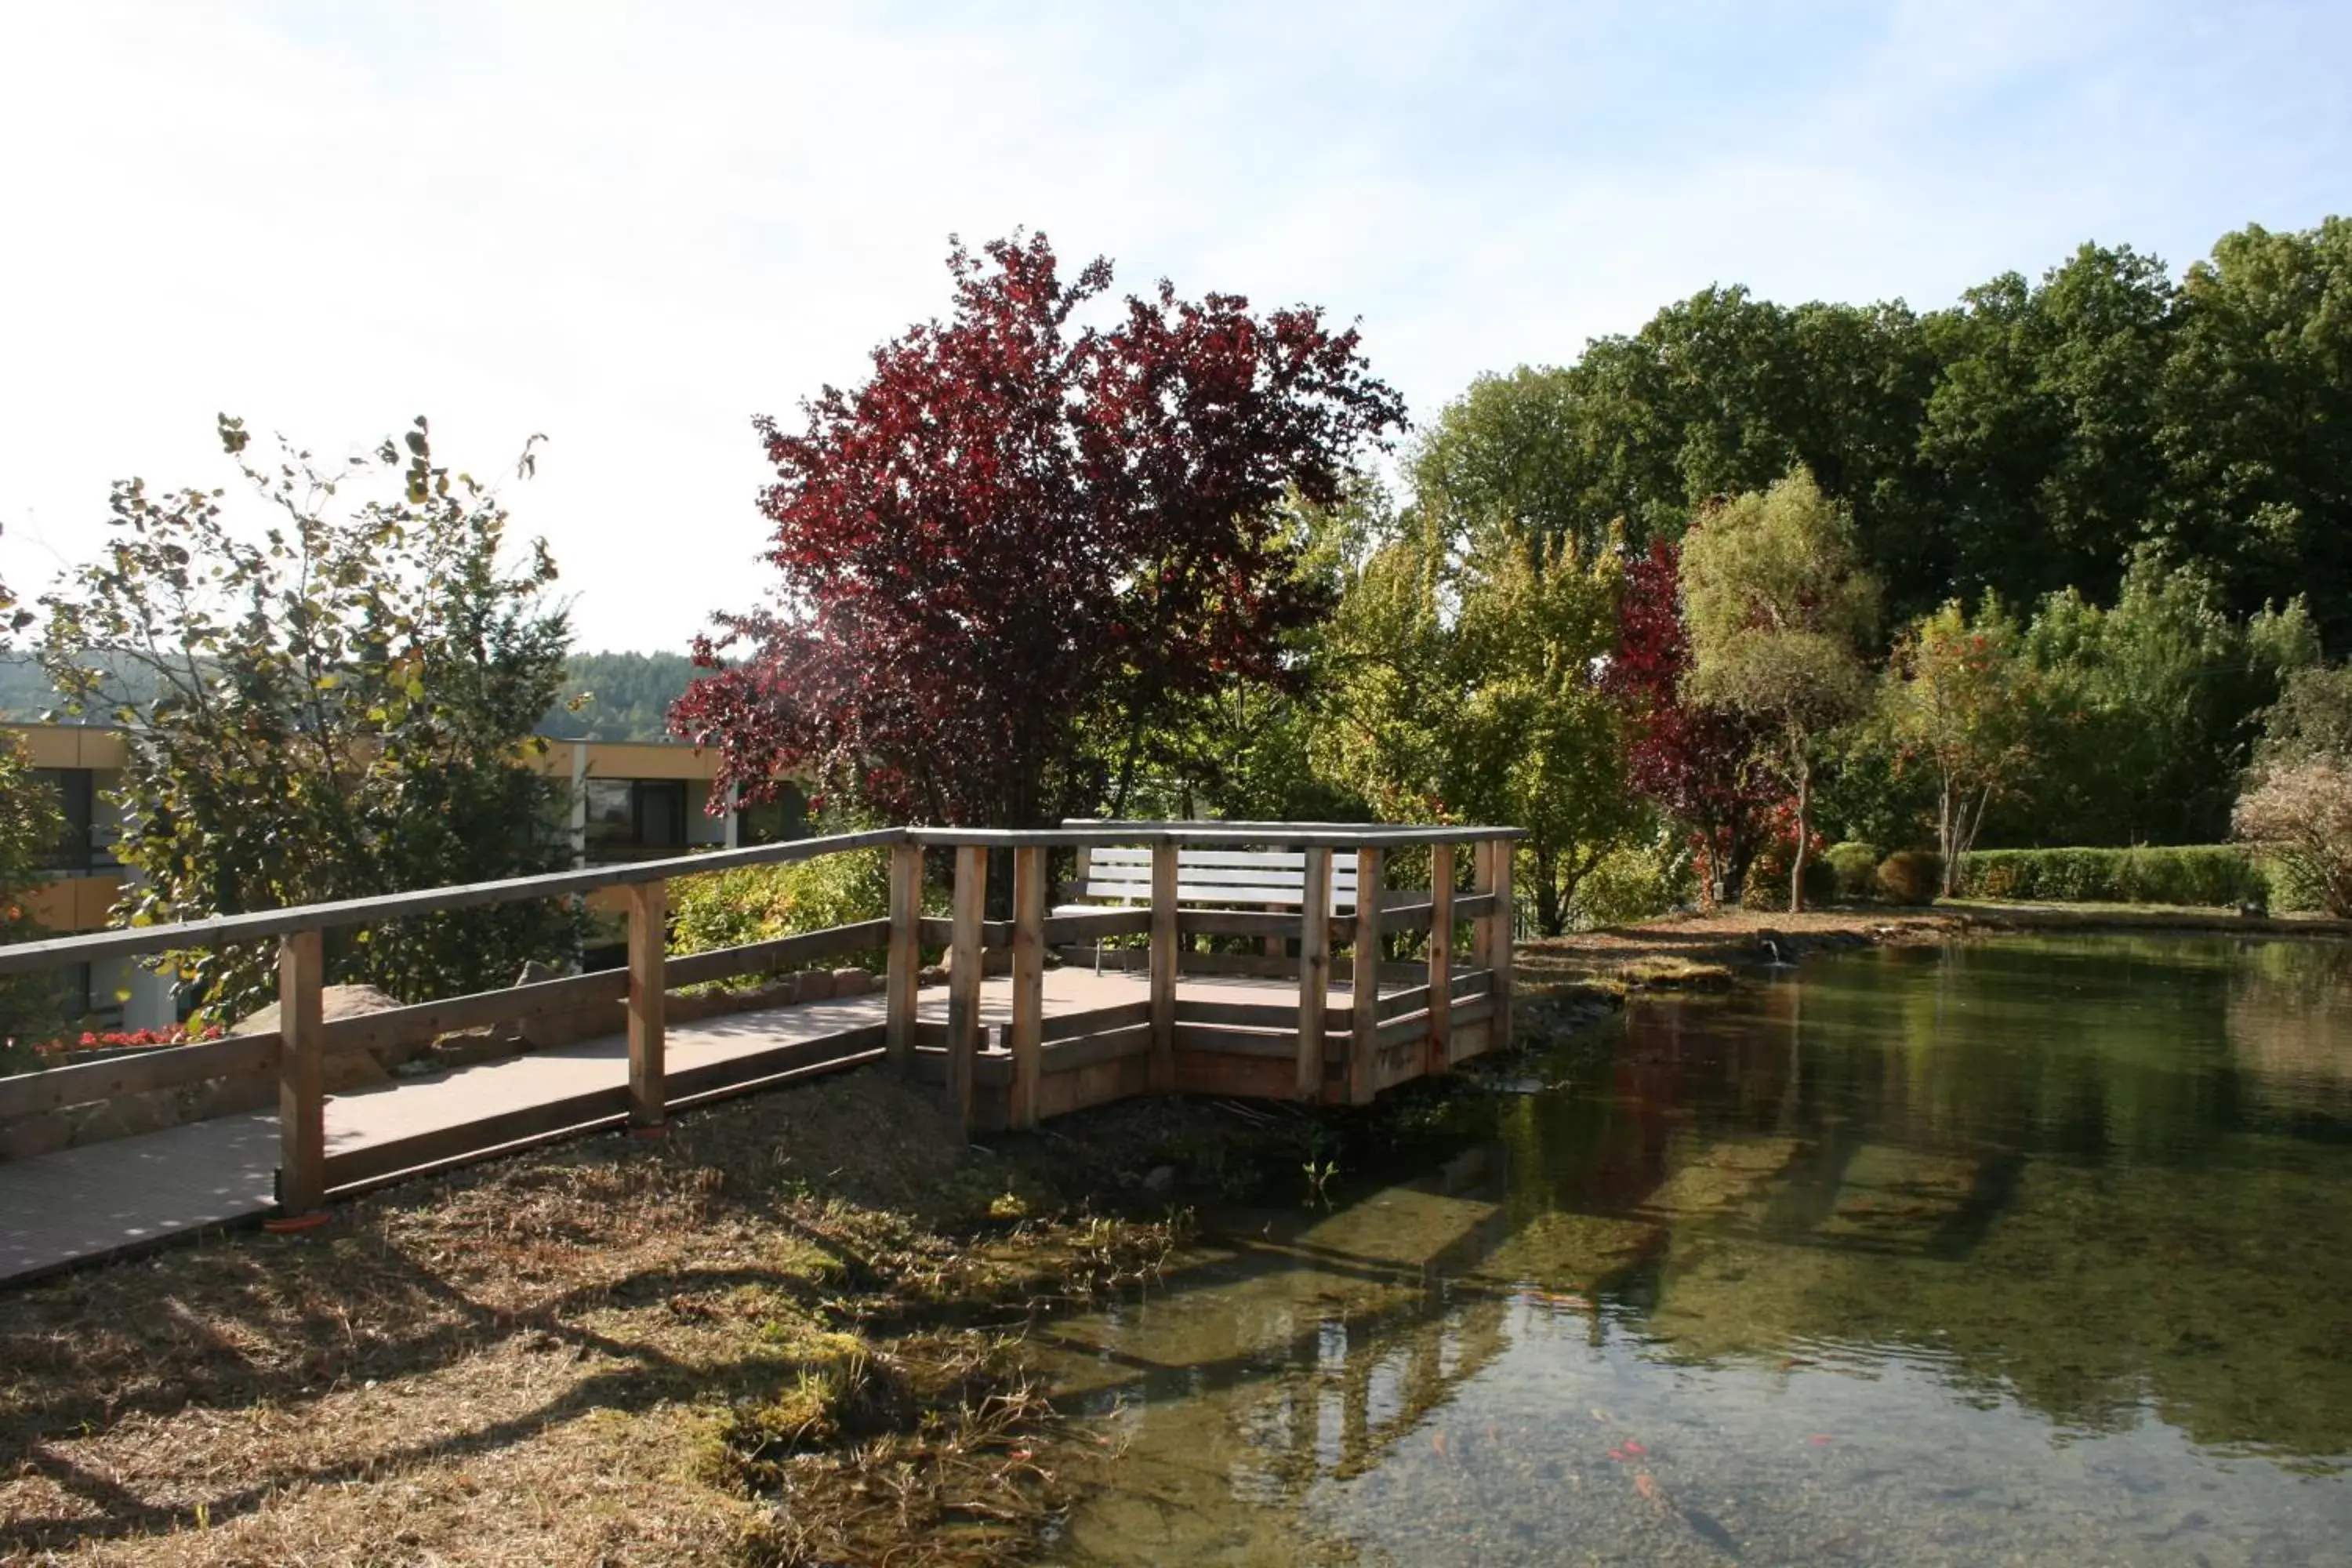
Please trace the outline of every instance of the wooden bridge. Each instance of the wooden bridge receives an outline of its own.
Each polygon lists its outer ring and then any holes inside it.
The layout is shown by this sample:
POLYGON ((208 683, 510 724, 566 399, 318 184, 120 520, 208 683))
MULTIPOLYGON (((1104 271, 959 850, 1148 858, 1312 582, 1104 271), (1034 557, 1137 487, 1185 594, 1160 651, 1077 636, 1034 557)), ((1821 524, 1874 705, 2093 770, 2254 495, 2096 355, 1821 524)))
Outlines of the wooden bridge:
POLYGON ((1499 1046, 1510 1037, 1512 828, 1086 821, 1046 831, 899 828, 0 947, 0 973, 236 942, 278 942, 280 1027, 0 1079, 0 1126, 124 1096, 236 1080, 276 1082, 278 1114, 235 1116, 0 1163, 0 1278, 23 1277, 271 1206, 287 1226, 315 1220, 335 1196, 557 1137, 624 1125, 655 1133, 673 1110, 871 1061, 937 1085, 967 1128, 1003 1130, 1138 1094, 1176 1092, 1349 1103, 1499 1046), (627 900, 626 967, 325 1020, 322 933, 427 913, 620 888, 627 900), (888 855, 888 917, 709 952, 667 952, 667 884, 678 878, 859 852, 888 855), (327 1094, 331 1059, 427 1043, 457 1030, 584 1017, 582 1042, 356 1095, 327 1094), (707 1010, 678 989, 879 952, 878 985, 677 1026, 671 1013, 707 1010), (986 919, 991 860, 1011 868, 1010 920, 986 919), (926 985, 926 955, 945 954, 945 983, 926 985), (926 914, 927 891, 950 912, 926 914))

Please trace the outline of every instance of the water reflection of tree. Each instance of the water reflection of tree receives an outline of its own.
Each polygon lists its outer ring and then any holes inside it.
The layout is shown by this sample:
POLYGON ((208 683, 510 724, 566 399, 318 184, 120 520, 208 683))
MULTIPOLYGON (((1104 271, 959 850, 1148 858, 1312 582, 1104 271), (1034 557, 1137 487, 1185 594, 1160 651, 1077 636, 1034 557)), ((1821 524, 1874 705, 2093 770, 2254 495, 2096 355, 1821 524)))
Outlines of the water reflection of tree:
POLYGON ((1978 1397, 2002 1390, 2063 1424, 2103 1430, 2132 1424, 2150 1404, 2199 1441, 2265 1444, 2305 1457, 2352 1454, 2352 1348, 2341 1304, 2352 1296, 2352 1165, 2343 1156, 2352 1072, 2352 956, 2340 947, 2126 942, 1986 946, 1924 969, 1917 960, 1838 965, 1726 1005, 1637 1006, 1613 1060, 1587 1073, 1565 1098, 1513 1104, 1502 1118, 1521 1175, 1513 1201, 1527 1266, 1589 1285, 1681 1358, 1783 1356, 1817 1342, 1907 1347, 1978 1397))
POLYGON ((2337 942, 2273 941, 2248 944, 2243 963, 2231 972, 2226 1007, 2226 1031, 2232 1057, 2252 1082, 2252 1098, 2271 1116, 2292 1125, 2320 1120, 2340 1126, 2352 1123, 2352 947, 2337 942))

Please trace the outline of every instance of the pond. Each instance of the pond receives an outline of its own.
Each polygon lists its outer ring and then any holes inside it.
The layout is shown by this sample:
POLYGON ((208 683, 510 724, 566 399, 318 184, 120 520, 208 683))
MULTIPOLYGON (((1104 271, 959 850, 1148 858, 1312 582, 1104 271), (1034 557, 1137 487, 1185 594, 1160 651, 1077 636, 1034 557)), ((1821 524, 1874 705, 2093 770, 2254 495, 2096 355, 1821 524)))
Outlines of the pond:
POLYGON ((1066 1563, 2352 1563, 2352 948, 2320 942, 2088 937, 1895 949, 1819 959, 1727 996, 1645 1000, 1535 1063, 1522 1092, 1497 1098, 1452 1159, 1410 1180, 1265 1208, 1212 1215, 1209 1255, 1154 1292, 1048 1331, 1063 1391, 1124 1437, 1126 1453, 1055 1541, 1048 1560, 1066 1563))

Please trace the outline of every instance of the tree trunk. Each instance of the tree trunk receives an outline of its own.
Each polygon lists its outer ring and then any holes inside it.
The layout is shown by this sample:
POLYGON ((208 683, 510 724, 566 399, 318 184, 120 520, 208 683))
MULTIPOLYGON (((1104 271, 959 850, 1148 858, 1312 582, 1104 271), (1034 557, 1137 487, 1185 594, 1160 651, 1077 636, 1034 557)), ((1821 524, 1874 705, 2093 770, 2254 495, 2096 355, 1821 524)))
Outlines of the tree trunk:
POLYGON ((1958 871, 1958 845, 1959 827, 1956 818, 1956 794, 1951 774, 1940 773, 1937 813, 1938 835, 1938 852, 1943 861, 1939 873, 1941 896, 1949 897, 1955 892, 1958 871))
POLYGON ((1810 757, 1800 747, 1797 763, 1797 781, 1795 841, 1792 853, 1789 913, 1801 913, 1804 911, 1803 881, 1807 866, 1810 833, 1810 788, 1812 767, 1810 757))
POLYGON ((1564 933, 1566 915, 1556 877, 1557 850, 1540 848, 1533 851, 1538 912, 1538 922, 1540 935, 1558 936, 1564 933))

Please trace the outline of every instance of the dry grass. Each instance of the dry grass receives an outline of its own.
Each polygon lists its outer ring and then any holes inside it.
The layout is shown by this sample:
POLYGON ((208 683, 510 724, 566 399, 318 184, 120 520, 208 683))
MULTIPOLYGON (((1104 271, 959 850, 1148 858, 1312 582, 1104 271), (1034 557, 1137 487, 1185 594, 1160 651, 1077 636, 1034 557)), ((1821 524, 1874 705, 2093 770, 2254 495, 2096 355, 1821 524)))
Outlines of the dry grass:
POLYGON ((990 1561, 1026 1540, 1056 1501, 1060 1458, 1089 1452, 1025 1385, 1009 1339, 1034 1308, 1150 1269, 1171 1242, 1164 1228, 988 1218, 1055 1205, 1047 1192, 1006 1201, 1003 1168, 963 1149, 929 1101, 879 1072, 859 1072, 682 1119, 663 1142, 605 1136, 363 1199, 309 1238, 242 1235, 0 1295, 0 1560, 28 1563, 627 1563, 878 1560, 890 1531, 871 1489, 878 1485, 924 1548, 893 1563, 990 1561), (798 1401, 817 1414, 779 1447, 780 1423, 798 1401))

